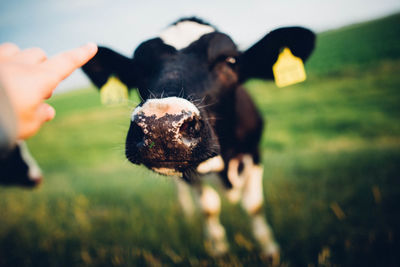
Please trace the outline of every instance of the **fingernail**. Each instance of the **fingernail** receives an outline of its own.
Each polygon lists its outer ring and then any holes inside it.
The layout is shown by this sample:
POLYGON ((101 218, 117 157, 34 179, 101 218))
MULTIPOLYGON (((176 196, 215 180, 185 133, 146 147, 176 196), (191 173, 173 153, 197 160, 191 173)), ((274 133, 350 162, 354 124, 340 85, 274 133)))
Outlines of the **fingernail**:
POLYGON ((86 44, 85 47, 86 48, 89 50, 91 51, 89 52, 96 52, 98 48, 96 44, 92 42, 90 42, 86 44))

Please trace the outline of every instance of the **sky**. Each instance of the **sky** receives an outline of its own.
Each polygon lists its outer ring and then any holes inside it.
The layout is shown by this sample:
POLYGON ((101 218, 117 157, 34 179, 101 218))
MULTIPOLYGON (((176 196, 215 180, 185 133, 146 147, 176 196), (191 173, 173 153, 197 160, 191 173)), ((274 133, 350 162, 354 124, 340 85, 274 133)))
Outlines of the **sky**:
MULTIPOLYGON (((7 42, 13 42, 22 48, 39 47, 43 49, 49 57, 67 49, 73 48, 89 42, 93 42, 110 47, 127 56, 131 56, 135 48, 143 41, 156 36, 171 23, 184 16, 197 16, 211 23, 221 31, 229 34, 241 49, 245 49, 261 38, 268 32, 278 27, 297 25, 303 26, 319 32, 373 19, 400 12, 400 0, 394 0, 249 0, 245 1, 223 0, 204 0, 200 1, 182 0, 157 1, 153 0, 140 1, 101 0, 0 0, 0 43, 7 42)), ((58 92, 70 89, 90 85, 89 81, 79 69, 57 87, 58 92)))

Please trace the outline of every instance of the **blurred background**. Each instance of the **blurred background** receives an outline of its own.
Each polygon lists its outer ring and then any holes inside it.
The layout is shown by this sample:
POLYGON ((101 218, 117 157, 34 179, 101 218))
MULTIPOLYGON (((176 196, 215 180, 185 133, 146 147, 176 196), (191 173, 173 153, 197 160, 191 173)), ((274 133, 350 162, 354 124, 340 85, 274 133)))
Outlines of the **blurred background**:
MULTIPOLYGON (((206 0, 201 2, 193 1, 174 0, 166 2, 151 0, 143 2, 115 0, 111 2, 106 0, 62 0, 58 1, 46 0, 35 1, 29 0, 20 0, 16 1, 0 1, 0 42, 14 42, 22 48, 38 46, 45 50, 50 56, 63 50, 72 48, 90 41, 109 46, 128 56, 132 55, 135 47, 148 38, 155 37, 166 27, 181 17, 195 15, 200 17, 214 25, 223 32, 229 33, 235 42, 244 50, 268 32, 279 26, 302 25, 315 31, 320 32, 351 24, 382 17, 400 10, 400 2, 396 0, 386 0, 378 2, 371 0, 347 0, 327 1, 309 0, 305 1, 295 0, 270 1, 254 0, 241 3, 223 0, 219 1, 206 0)), ((67 90, 89 85, 88 80, 78 71, 59 86, 58 91, 67 90)))
MULTIPOLYGON (((273 29, 282 26, 299 25, 311 28, 318 34, 316 50, 306 65, 308 79, 304 83, 279 89, 271 82, 251 80, 246 85, 267 122, 261 146, 264 166, 265 211, 282 249, 282 266, 399 266, 400 202, 400 106, 400 4, 399 0, 297 1, 247 1, 242 3, 229 1, 147 1, 139 3, 124 1, 33 1, 23 0, 0 2, 0 42, 14 42, 22 48, 40 46, 50 55, 91 41, 111 47, 129 56, 139 43, 154 36, 180 17, 197 15, 230 35, 240 48, 245 49, 273 29)), ((201 215, 197 214, 190 220, 186 220, 177 202, 175 187, 170 178, 156 175, 144 168, 131 165, 124 159, 124 140, 129 124, 130 113, 138 102, 136 94, 132 94, 129 104, 121 106, 102 106, 97 92, 79 70, 61 84, 56 95, 49 102, 58 110, 55 120, 47 124, 38 135, 28 141, 28 145, 45 173, 44 184, 33 190, 0 186, 0 266, 261 266, 266 264, 253 240, 245 213, 239 207, 231 205, 223 198, 221 220, 226 228, 232 251, 225 258, 213 259, 206 255, 203 245, 201 215)))

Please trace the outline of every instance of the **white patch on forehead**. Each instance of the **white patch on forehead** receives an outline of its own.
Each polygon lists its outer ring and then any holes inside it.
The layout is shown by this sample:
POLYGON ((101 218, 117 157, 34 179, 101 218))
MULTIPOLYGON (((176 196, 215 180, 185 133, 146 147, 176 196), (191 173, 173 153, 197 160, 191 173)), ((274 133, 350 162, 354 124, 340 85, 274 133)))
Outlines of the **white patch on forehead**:
POLYGON ((167 97, 169 98, 154 99, 150 99, 145 102, 142 106, 136 108, 133 112, 131 118, 132 122, 137 116, 143 115, 148 117, 154 115, 158 118, 165 116, 167 113, 173 115, 178 115, 182 113, 182 111, 189 112, 199 116, 200 112, 194 104, 187 100, 182 98, 176 97, 167 97))
POLYGON ((25 142, 19 142, 18 146, 19 144, 22 159, 23 159, 28 166, 28 175, 31 180, 36 180, 41 179, 42 173, 37 163, 33 157, 31 155, 27 147, 25 142))
POLYGON ((164 43, 174 47, 178 50, 186 47, 198 39, 205 34, 216 31, 212 26, 206 25, 191 21, 184 21, 172 26, 171 26, 164 31, 160 34, 160 38, 164 41, 164 43))

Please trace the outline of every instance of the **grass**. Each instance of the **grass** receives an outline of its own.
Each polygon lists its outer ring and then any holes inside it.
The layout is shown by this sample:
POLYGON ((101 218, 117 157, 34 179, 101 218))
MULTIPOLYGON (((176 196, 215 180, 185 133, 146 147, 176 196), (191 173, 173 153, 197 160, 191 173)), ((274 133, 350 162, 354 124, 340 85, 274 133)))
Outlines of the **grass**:
POLYGON ((348 71, 348 67, 362 70, 367 67, 376 67, 376 63, 385 60, 391 60, 400 58, 400 42, 398 37, 400 34, 400 15, 396 14, 386 18, 368 22, 349 26, 342 28, 321 33, 317 39, 318 53, 314 53, 308 64, 308 68, 311 73, 316 74, 334 75, 348 71))
MULTIPOLYGON (((399 168, 400 164, 400 77, 399 14, 384 19, 320 34, 317 49, 307 65, 309 77, 307 82, 281 89, 276 88, 272 83, 255 80, 247 84, 267 123, 262 142, 263 162, 265 166, 264 183, 266 204, 264 209, 282 248, 282 263, 286 266, 398 266, 400 262, 398 254, 400 225, 400 214, 397 206, 400 200, 399 168)), ((176 199, 176 191, 170 178, 159 176, 143 168, 128 164, 123 155, 124 140, 132 106, 107 107, 101 106, 98 93, 91 88, 52 97, 50 101, 57 110, 57 118, 46 125, 40 133, 29 141, 30 148, 45 172, 46 181, 39 189, 0 188, 0 266, 261 266, 265 264, 251 236, 247 218, 242 210, 223 199, 222 222, 226 227, 232 251, 223 258, 214 259, 207 256, 203 245, 201 215, 197 214, 190 222, 185 220, 176 199)))

